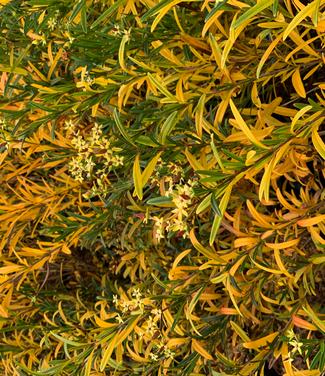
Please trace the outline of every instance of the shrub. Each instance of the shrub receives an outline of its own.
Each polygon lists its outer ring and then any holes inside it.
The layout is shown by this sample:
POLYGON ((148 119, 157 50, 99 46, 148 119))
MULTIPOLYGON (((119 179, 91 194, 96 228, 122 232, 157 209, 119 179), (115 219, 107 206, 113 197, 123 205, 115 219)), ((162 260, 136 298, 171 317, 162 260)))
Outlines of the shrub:
POLYGON ((324 64, 325 22, 324 1, 270 0, 250 1, 90 0, 1 0, 1 152, 0 225, 1 239, 0 294, 1 368, 5 375, 264 375, 272 368, 285 376, 320 375, 325 368, 324 253, 324 124, 325 87, 324 64))

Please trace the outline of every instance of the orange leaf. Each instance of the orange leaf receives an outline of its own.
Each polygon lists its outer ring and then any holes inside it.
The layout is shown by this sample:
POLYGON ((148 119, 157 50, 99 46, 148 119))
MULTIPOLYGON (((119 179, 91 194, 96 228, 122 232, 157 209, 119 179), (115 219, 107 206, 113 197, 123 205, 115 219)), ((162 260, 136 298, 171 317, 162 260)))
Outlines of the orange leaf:
POLYGON ((292 321, 294 325, 300 328, 309 330, 314 331, 318 330, 317 329, 316 326, 315 326, 307 321, 295 315, 292 315, 292 321))

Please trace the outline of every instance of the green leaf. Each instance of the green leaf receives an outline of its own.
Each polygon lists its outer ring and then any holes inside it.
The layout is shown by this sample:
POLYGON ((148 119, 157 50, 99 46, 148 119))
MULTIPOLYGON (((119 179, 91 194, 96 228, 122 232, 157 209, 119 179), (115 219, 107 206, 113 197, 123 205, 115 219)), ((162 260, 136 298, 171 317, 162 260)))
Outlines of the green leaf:
POLYGON ((162 196, 160 197, 158 197, 147 200, 147 204, 149 205, 160 206, 164 207, 167 205, 168 207, 172 205, 173 207, 174 205, 171 198, 162 196))
POLYGON ((216 158, 217 162, 219 165, 222 171, 224 171, 224 167, 221 159, 218 152, 215 144, 214 143, 213 135, 212 134, 210 145, 213 152, 214 157, 216 158))
POLYGON ((215 214, 216 215, 220 216, 221 218, 222 214, 219 207, 214 194, 212 194, 211 197, 211 205, 212 209, 215 214))
POLYGON ((28 71, 22 68, 16 67, 12 67, 8 65, 4 64, 0 64, 0 71, 9 73, 13 73, 25 76, 28 75, 28 71))
POLYGON ((229 185, 226 190, 219 204, 221 215, 216 214, 214 218, 210 235, 209 243, 211 246, 214 242, 221 223, 222 219, 227 207, 232 189, 232 185, 229 185))
POLYGON ((59 341, 72 346, 75 347, 80 347, 85 346, 88 344, 86 343, 81 343, 70 340, 63 337, 57 334, 52 331, 50 332, 56 339, 60 340, 59 341))
POLYGON ((81 9, 81 21, 80 21, 82 29, 85 32, 83 33, 87 33, 88 28, 87 26, 87 22, 86 3, 85 0, 81 9))
POLYGON ((120 120, 119 114, 116 108, 115 108, 113 112, 113 117, 118 128, 121 134, 125 140, 134 146, 136 146, 132 139, 131 139, 122 123, 121 118, 120 120))
MULTIPOLYGON (((205 22, 207 22, 210 18, 214 16, 214 15, 218 10, 225 9, 225 5, 227 4, 228 0, 223 0, 219 1, 216 1, 216 5, 214 7, 208 14, 205 19, 205 22)), ((227 9, 228 9, 232 10, 233 8, 228 6, 227 9)))
POLYGON ((153 16, 156 14, 163 8, 170 3, 171 3, 175 0, 164 0, 162 1, 161 1, 156 5, 153 7, 141 17, 141 21, 143 22, 145 21, 152 16, 153 16))
POLYGON ((73 22, 73 21, 81 10, 81 9, 84 5, 85 4, 85 0, 80 0, 74 7, 69 18, 69 22, 73 22))
POLYGON ((256 15, 260 13, 265 9, 273 5, 274 0, 260 0, 257 4, 250 8, 243 14, 237 19, 233 26, 235 30, 236 29, 242 24, 256 15))
POLYGON ((178 102, 177 98, 170 93, 158 79, 151 74, 149 73, 147 73, 148 77, 152 84, 154 86, 164 95, 171 101, 174 102, 178 102))
POLYGON ((204 211, 211 206, 211 201, 212 193, 211 193, 205 197, 197 207, 196 212, 196 214, 199 214, 204 211))
POLYGON ((140 136, 136 138, 135 142, 142 145, 154 147, 158 147, 159 145, 159 143, 158 142, 154 142, 150 137, 144 135, 140 135, 140 136))
POLYGON ((167 136, 171 133, 177 123, 178 119, 178 111, 173 111, 168 117, 163 124, 161 130, 159 140, 161 143, 161 144, 165 145, 167 136))
POLYGON ((93 29, 105 20, 109 21, 110 16, 115 13, 118 9, 118 8, 124 4, 126 0, 117 0, 114 4, 109 7, 106 11, 99 16, 95 22, 94 21, 90 28, 93 29))

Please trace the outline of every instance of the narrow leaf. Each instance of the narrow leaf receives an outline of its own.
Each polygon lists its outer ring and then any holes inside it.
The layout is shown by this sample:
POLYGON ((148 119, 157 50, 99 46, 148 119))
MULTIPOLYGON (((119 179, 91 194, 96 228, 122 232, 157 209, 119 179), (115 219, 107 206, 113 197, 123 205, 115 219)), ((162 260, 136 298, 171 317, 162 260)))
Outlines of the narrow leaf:
POLYGON ((141 171, 139 159, 139 155, 137 155, 134 162, 133 167, 133 178, 135 189, 136 196, 141 200, 142 200, 143 196, 143 192, 142 187, 143 187, 141 171))

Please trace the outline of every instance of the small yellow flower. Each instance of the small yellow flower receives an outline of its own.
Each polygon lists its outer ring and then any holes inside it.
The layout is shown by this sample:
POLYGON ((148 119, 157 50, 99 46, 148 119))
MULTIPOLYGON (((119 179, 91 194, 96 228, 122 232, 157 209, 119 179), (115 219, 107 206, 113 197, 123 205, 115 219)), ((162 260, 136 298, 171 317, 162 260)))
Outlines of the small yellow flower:
POLYGON ((175 355, 176 354, 169 349, 167 348, 164 349, 164 354, 166 358, 170 358, 173 359, 175 355))
POLYGON ((115 318, 118 322, 119 323, 121 324, 124 323, 123 319, 122 318, 118 313, 117 316, 115 318))
POLYGON ((149 355, 150 355, 150 358, 154 361, 158 361, 158 355, 151 352, 149 355))
POLYGON ((47 24, 50 30, 52 31, 54 30, 56 25, 57 25, 57 22, 55 18, 50 18, 47 22, 47 24))

